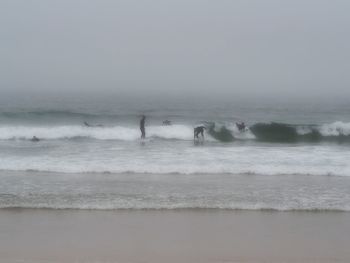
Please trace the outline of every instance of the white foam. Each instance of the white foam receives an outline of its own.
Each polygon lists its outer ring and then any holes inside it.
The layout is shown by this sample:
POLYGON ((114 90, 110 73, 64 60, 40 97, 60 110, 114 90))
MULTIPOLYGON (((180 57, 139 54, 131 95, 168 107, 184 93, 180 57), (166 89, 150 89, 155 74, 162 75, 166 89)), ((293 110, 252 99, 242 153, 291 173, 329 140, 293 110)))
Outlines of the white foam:
MULTIPOLYGON (((17 139, 30 139, 35 136, 41 139, 51 140, 52 139, 66 139, 80 137, 87 137, 102 140, 118 140, 129 141, 138 140, 140 137, 140 130, 136 127, 125 127, 121 126, 109 127, 94 127, 72 126, 42 127, 11 126, 10 126, 5 127, 0 127, 0 140, 17 139)), ((154 137, 166 139, 170 139, 189 140, 193 139, 193 129, 191 126, 179 125, 173 125, 171 126, 152 126, 146 127, 146 133, 147 137, 154 137)))
POLYGON ((346 123, 338 121, 330 124, 325 124, 320 127, 320 131, 321 135, 326 136, 341 136, 341 135, 345 136, 349 136, 350 134, 350 123, 346 123))
POLYGON ((92 144, 86 147, 70 147, 70 143, 60 145, 55 148, 29 154, 23 154, 10 152, 0 154, 0 170, 24 171, 29 170, 69 173, 101 173, 105 172, 118 173, 181 174, 252 174, 269 175, 292 174, 331 175, 350 176, 350 153, 346 148, 330 146, 317 146, 279 147, 264 147, 244 146, 220 147, 216 146, 208 147, 203 146, 197 147, 192 147, 186 143, 172 142, 172 145, 154 144, 147 148, 140 147, 139 143, 122 145, 112 143, 108 146, 92 144))
MULTIPOLYGON (((140 131, 138 127, 127 127, 123 126, 105 127, 88 127, 73 125, 66 125, 64 126, 6 126, 0 127, 0 140, 19 139, 30 139, 35 136, 41 139, 49 140, 56 139, 67 139, 79 137, 86 137, 101 140, 113 140, 132 141, 140 139, 140 131)), ((185 140, 193 140, 193 127, 189 125, 173 125, 169 126, 150 126, 146 127, 146 136, 152 138, 170 139, 185 140)), ((346 123, 338 121, 330 124, 325 124, 318 127, 311 128, 307 126, 298 126, 297 129, 298 134, 303 135, 310 133, 315 129, 320 132, 321 135, 326 137, 333 136, 350 136, 350 123, 346 123)), ((240 132, 234 123, 226 123, 222 125, 217 124, 215 128, 218 132, 223 125, 232 133, 232 135, 237 139, 248 140, 255 139, 255 137, 249 129, 244 132, 240 132)), ((207 140, 214 141, 216 140, 208 134, 207 135, 207 140)))
POLYGON ((175 209, 192 208, 201 209, 270 210, 287 211, 291 210, 312 211, 322 210, 339 211, 350 211, 350 194, 348 190, 350 182, 347 178, 338 177, 282 176, 269 176, 265 177, 241 175, 236 176, 220 175, 194 175, 190 176, 168 175, 111 175, 101 174, 79 175, 75 176, 70 174, 45 173, 40 175, 36 173, 3 173, 0 188, 0 209, 13 207, 30 208, 73 209, 175 209))
POLYGON ((313 130, 309 127, 305 126, 298 126, 297 129, 297 133, 300 135, 306 135, 311 133, 312 131, 313 130))
POLYGON ((225 127, 227 127, 227 129, 231 131, 232 135, 237 139, 244 140, 251 140, 256 138, 252 132, 251 132, 247 127, 245 131, 239 131, 239 130, 236 125, 237 124, 231 123, 225 123, 225 127))
POLYGON ((324 125, 309 127, 311 126, 298 126, 297 129, 297 133, 300 135, 305 135, 309 134, 314 130, 319 132, 322 136, 327 137, 348 136, 350 135, 350 123, 340 122, 342 121, 339 121, 328 124, 322 124, 324 125))

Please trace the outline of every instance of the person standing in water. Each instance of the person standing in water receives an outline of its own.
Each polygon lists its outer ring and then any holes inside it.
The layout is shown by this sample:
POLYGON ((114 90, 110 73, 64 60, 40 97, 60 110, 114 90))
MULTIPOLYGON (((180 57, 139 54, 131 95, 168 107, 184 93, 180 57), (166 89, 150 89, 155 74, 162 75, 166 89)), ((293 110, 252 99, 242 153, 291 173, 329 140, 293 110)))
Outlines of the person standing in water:
POLYGON ((141 139, 145 139, 146 134, 145 131, 145 119, 146 119, 145 115, 143 115, 140 121, 141 138, 141 139))

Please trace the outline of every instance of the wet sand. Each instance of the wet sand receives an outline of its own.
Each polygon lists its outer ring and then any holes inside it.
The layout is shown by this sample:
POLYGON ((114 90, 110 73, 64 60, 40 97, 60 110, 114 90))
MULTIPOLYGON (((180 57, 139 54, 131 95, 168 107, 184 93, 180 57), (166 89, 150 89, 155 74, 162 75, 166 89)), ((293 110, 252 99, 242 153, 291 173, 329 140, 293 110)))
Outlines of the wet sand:
POLYGON ((0 214, 0 262, 75 262, 231 262, 350 262, 350 213, 342 212, 279 212, 257 211, 199 210, 126 210, 110 211, 76 210, 18 209, 1 209, 0 214))

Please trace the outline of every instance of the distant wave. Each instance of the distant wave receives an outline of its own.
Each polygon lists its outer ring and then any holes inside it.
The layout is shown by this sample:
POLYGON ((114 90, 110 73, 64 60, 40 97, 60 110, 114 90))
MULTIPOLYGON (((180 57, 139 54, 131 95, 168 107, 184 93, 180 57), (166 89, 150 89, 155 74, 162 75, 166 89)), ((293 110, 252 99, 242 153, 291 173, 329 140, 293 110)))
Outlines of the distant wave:
POLYGON ((71 111, 65 110, 46 110, 40 111, 41 110, 34 111, 36 110, 32 111, 26 111, 4 112, 0 112, 0 118, 15 119, 23 119, 44 118, 44 117, 51 118, 77 118, 75 117, 84 118, 98 117, 105 116, 114 116, 112 115, 108 115, 85 113, 71 111))
MULTIPOLYGON (((14 122, 20 124, 21 122, 26 123, 44 123, 49 121, 53 123, 63 121, 65 121, 69 123, 74 122, 80 122, 89 120, 98 122, 101 121, 105 121, 109 123, 118 120, 137 120, 140 118, 141 112, 117 112, 119 113, 111 112, 85 112, 65 110, 41 110, 21 111, 4 111, 0 112, 0 121, 13 123, 14 122)), ((155 110, 146 110, 143 113, 155 115, 156 117, 157 113, 155 110)), ((173 113, 169 114, 168 112, 167 117, 181 117, 182 115, 177 114, 173 113)))
MULTIPOLYGON (((337 122, 321 125, 300 125, 277 123, 258 123, 251 126, 244 132, 239 132, 234 123, 217 123, 209 122, 205 123, 207 136, 207 140, 226 142, 232 142, 236 140, 254 140, 264 142, 295 143, 296 142, 321 142, 325 141, 341 143, 350 142, 350 123, 337 122)), ((44 140, 74 139, 77 138, 88 138, 100 140, 111 140, 132 141, 139 140, 140 136, 140 132, 138 127, 117 126, 107 127, 85 127, 81 125, 45 126, 10 126, 0 126, 0 140, 9 140, 18 139, 26 140, 30 139, 34 136, 44 140)), ((146 129, 147 137, 155 139, 188 140, 193 140, 193 126, 189 125, 177 124, 169 126, 148 126, 146 129)))
POLYGON ((38 125, 36 124, 44 125, 51 124, 49 125, 63 124, 61 123, 73 124, 82 123, 85 121, 98 124, 105 124, 112 125, 122 120, 129 120, 133 121, 137 120, 141 116, 137 113, 125 113, 99 112, 95 113, 74 111, 64 110, 34 110, 32 111, 28 111, 0 112, 0 122, 3 126, 5 124, 28 125, 38 125))
POLYGON ((30 164, 26 164, 23 168, 10 165, 6 167, 1 167, 0 171, 7 172, 23 172, 37 174, 72 174, 80 175, 84 174, 97 175, 105 174, 116 175, 122 175, 126 174, 133 175, 196 175, 200 176, 203 175, 217 175, 238 176, 242 175, 251 176, 286 176, 290 175, 297 176, 324 176, 347 177, 350 175, 347 169, 342 172, 331 172, 318 169, 311 171, 301 168, 296 172, 291 170, 289 171, 282 168, 277 168, 273 170, 269 171, 265 169, 254 169, 249 171, 243 168, 226 169, 227 167, 220 169, 215 168, 211 169, 206 166, 201 168, 195 167, 174 168, 167 171, 167 167, 157 167, 159 168, 151 167, 136 167, 134 170, 122 167, 118 168, 108 167, 111 169, 93 169, 85 168, 83 163, 80 167, 64 167, 58 168, 43 164, 39 165, 42 167, 30 168, 30 164))
POLYGON ((104 210, 108 211, 119 210, 216 210, 239 211, 254 211, 277 212, 350 212, 350 207, 342 207, 328 206, 324 207, 320 206, 308 207, 279 206, 241 205, 229 205, 231 204, 211 205, 171 204, 133 204, 129 202, 126 204, 114 205, 109 203, 107 204, 92 204, 88 203, 74 204, 62 204, 44 203, 39 204, 25 203, 3 204, 0 204, 0 209, 38 209, 61 210, 104 210))

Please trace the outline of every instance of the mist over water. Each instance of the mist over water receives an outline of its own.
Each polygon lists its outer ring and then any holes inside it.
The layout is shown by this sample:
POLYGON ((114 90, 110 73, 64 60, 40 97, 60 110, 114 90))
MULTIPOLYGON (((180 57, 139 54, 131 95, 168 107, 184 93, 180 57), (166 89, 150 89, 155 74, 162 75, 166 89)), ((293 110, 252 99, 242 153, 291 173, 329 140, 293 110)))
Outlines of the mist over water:
POLYGON ((65 0, 54 3, 43 1, 5 1, 0 2, 1 61, 0 66, 0 91, 12 92, 19 98, 24 93, 70 93, 85 94, 113 93, 136 97, 152 96, 161 99, 164 95, 190 97, 196 100, 197 96, 227 98, 244 97, 259 101, 264 97, 269 102, 296 100, 321 101, 337 101, 349 96, 349 31, 350 19, 348 15, 349 2, 341 0, 330 1, 320 0, 296 1, 254 0, 222 1, 218 2, 193 0, 161 1, 156 0, 146 3, 131 1, 87 1, 65 0))

